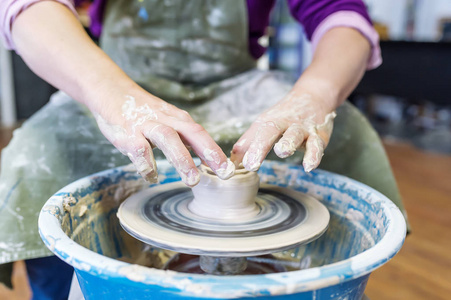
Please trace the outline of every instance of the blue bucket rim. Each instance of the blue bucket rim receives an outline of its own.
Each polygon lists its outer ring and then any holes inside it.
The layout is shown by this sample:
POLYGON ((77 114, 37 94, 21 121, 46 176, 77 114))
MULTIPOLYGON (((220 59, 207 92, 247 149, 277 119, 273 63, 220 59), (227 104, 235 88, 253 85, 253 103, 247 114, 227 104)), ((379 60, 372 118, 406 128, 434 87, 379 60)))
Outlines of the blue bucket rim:
MULTIPOLYGON (((95 173, 80 179, 64 187, 60 190, 47 201, 41 210, 38 223, 40 235, 45 244, 54 254, 77 270, 112 280, 122 280, 127 279, 133 282, 160 286, 185 295, 209 298, 231 298, 269 294, 273 295, 290 294, 315 290, 345 282, 368 274, 388 261, 398 253, 404 242, 406 234, 406 224, 402 213, 394 203, 379 192, 357 181, 341 175, 318 169, 312 172, 316 175, 331 178, 372 194, 371 203, 379 202, 388 220, 385 234, 378 243, 366 250, 345 260, 318 267, 296 271, 258 275, 219 276, 181 273, 135 265, 104 256, 86 248, 76 243, 67 236, 62 229, 59 215, 63 210, 62 206, 63 198, 71 194, 74 190, 91 185, 93 178, 105 177, 118 172, 130 173, 130 166, 123 166, 95 173), (49 207, 56 207, 58 211, 48 211, 49 207)), ((263 165, 282 165, 299 168, 299 166, 282 162, 270 161, 265 161, 263 165)), ((158 166, 169 167, 167 161, 158 161, 158 166)))

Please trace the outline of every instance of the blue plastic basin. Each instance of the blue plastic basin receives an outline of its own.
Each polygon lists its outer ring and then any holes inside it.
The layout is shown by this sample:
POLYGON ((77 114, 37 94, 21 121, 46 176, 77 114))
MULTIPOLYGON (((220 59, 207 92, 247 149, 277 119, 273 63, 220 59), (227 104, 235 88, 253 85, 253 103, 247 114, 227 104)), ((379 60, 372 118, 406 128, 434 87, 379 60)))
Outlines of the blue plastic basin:
MULTIPOLYGON (((387 198, 372 188, 345 177, 320 170, 307 174, 297 165, 266 161, 258 172, 262 182, 291 188, 314 196, 327 206, 331 214, 331 222, 328 230, 318 240, 287 253, 301 260, 306 269, 295 271, 262 275, 220 276, 190 274, 167 271, 126 262, 136 259, 145 248, 147 252, 157 251, 128 236, 122 229, 116 216, 119 205, 130 194, 148 186, 132 168, 125 167, 108 170, 83 178, 63 188, 48 200, 40 213, 39 228, 42 239, 51 251, 75 268, 81 288, 86 299, 222 299, 237 298, 244 299, 257 297, 261 299, 361 299, 370 273, 385 263, 397 253, 403 244, 406 232, 405 220, 397 207, 387 198)), ((158 161, 160 184, 181 180, 175 170, 164 161, 158 161)))

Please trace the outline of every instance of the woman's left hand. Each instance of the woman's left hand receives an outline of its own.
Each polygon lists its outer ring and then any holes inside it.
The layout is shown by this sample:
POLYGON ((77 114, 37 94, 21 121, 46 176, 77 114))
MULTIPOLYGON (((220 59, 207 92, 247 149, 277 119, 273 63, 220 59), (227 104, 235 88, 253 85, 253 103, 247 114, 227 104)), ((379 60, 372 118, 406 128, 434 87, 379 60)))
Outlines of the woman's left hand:
POLYGON ((231 159, 236 165, 242 163, 245 168, 250 171, 257 171, 267 155, 274 146, 274 152, 281 158, 286 158, 294 154, 296 150, 305 148, 305 153, 303 161, 304 170, 308 172, 316 168, 320 163, 325 149, 330 139, 333 127, 333 120, 335 116, 334 107, 313 94, 305 92, 293 91, 287 95, 273 107, 262 114, 256 120, 237 142, 233 147, 231 159))
POLYGON ((338 106, 342 104, 356 86, 362 77, 370 57, 372 45, 368 39, 357 30, 345 27, 336 27, 327 31, 318 43, 311 62, 294 86, 291 92, 272 108, 260 115, 234 146, 231 159, 237 165, 241 163, 247 170, 256 171, 273 146, 276 154, 282 158, 290 157, 297 149, 306 148, 303 163, 304 169, 308 172, 318 167, 331 135, 333 127, 334 111, 338 106))

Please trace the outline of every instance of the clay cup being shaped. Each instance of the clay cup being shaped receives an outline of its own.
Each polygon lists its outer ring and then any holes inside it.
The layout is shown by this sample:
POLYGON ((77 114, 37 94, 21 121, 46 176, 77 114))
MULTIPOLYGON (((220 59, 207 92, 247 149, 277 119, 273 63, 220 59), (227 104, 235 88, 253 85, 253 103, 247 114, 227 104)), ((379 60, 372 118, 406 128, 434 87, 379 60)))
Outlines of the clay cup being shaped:
POLYGON ((257 215, 259 211, 258 207, 255 202, 255 200, 259 187, 259 177, 256 172, 250 172, 244 169, 240 169, 236 170, 235 175, 226 180, 220 179, 217 175, 213 173, 209 167, 202 165, 199 168, 201 176, 199 184, 192 188, 194 198, 190 203, 188 207, 190 211, 199 216, 214 220, 228 222, 240 222, 251 219, 257 215))

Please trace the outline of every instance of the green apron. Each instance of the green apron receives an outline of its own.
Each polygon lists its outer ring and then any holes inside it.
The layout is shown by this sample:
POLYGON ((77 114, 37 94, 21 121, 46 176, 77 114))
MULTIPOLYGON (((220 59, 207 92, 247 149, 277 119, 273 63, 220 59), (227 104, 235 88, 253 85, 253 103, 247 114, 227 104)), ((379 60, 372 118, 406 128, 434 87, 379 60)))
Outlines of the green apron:
MULTIPOLYGON (((248 27, 245 1, 234 1, 232 6, 229 1, 195 0, 187 1, 183 0, 147 1, 113 0, 108 2, 101 44, 105 51, 137 82, 149 91, 165 100, 188 110, 195 120, 203 125, 228 154, 233 144, 259 114, 282 98, 291 89, 292 83, 283 73, 254 70, 255 62, 248 53, 248 27)), ((12 140, 2 153, 0 186, 0 264, 18 260, 48 256, 52 254, 42 243, 37 230, 38 214, 45 201, 60 188, 77 179, 102 170, 129 163, 128 158, 119 153, 102 135, 89 111, 62 92, 57 92, 48 104, 16 130, 12 140)), ((380 191, 395 202, 404 211, 392 172, 383 147, 376 133, 365 118, 348 102, 338 109, 333 135, 320 167, 358 180, 380 191)), ((302 153, 287 160, 291 162, 301 162, 302 153)), ((276 158, 272 153, 270 159, 276 158)))
POLYGON ((101 42, 101 47, 132 79, 150 92, 169 102, 185 108, 210 99, 215 95, 218 82, 255 67, 255 61, 250 55, 248 49, 248 28, 246 1, 233 1, 233 6, 229 1, 195 0, 186 1, 174 0, 148 0, 144 1, 114 0, 107 3, 101 42))

